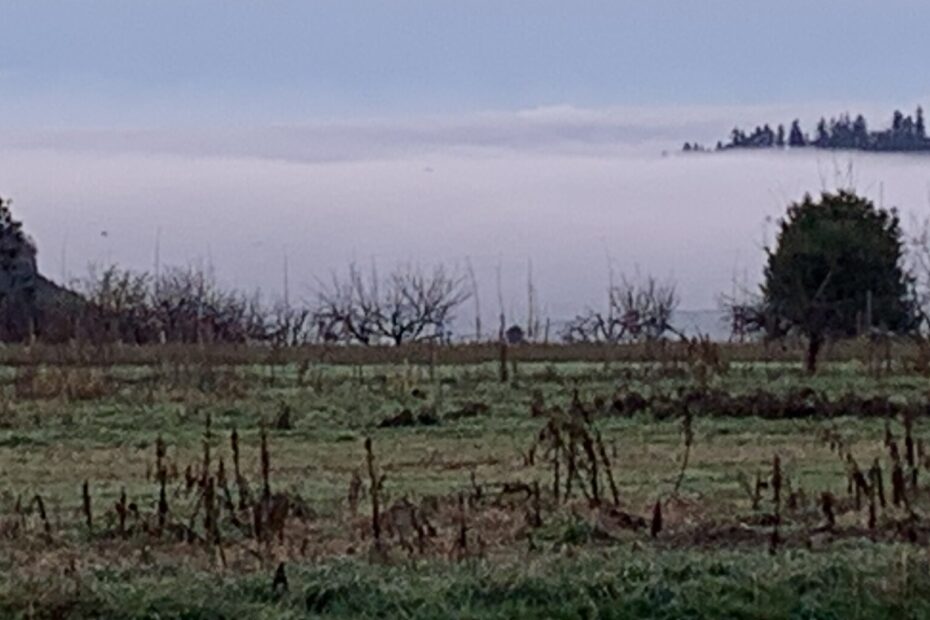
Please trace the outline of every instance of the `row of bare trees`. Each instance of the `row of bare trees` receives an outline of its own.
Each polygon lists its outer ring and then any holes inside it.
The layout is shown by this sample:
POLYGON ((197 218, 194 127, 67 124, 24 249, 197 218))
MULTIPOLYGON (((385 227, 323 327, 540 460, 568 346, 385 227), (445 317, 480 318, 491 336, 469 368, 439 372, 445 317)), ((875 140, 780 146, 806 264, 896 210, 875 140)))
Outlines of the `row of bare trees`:
MULTIPOLYGON (((156 343, 240 343, 259 342, 277 346, 295 346, 311 343, 335 343, 373 345, 452 341, 456 313, 471 299, 478 314, 476 278, 470 269, 463 274, 442 264, 427 269, 405 264, 381 273, 374 264, 366 270, 353 263, 345 271, 333 273, 327 281, 319 281, 311 298, 294 303, 283 297, 267 301, 257 292, 249 293, 223 287, 209 267, 169 267, 154 274, 113 267, 91 269, 86 277, 73 283, 68 305, 55 312, 46 311, 40 337, 60 340, 76 338, 91 342, 156 343)), ((608 288, 608 306, 602 310, 589 309, 566 324, 561 334, 565 341, 616 343, 681 335, 670 323, 679 300, 674 283, 648 278, 633 281, 625 278, 608 288)), ((528 340, 539 339, 540 329, 522 332, 528 340)))
POLYGON ((399 267, 382 277, 374 267, 366 274, 353 263, 345 275, 334 273, 329 283, 319 285, 315 303, 295 303, 279 298, 267 303, 258 292, 250 293, 223 287, 209 268, 189 267, 169 268, 155 275, 112 266, 90 270, 88 276, 71 284, 77 298, 56 312, 46 312, 45 333, 100 342, 148 343, 263 342, 279 346, 293 346, 314 342, 338 342, 370 345, 388 343, 397 345, 434 339, 449 340, 454 311, 472 295, 463 278, 440 265, 427 272, 415 267, 399 267))
POLYGON ((265 307, 258 294, 249 294, 221 287, 210 269, 194 267, 170 268, 156 275, 111 266, 101 269, 92 268, 85 279, 75 282, 73 287, 83 300, 80 312, 75 313, 75 335, 94 341, 118 341, 132 343, 170 342, 175 343, 218 342, 245 342, 255 340, 276 340, 285 336, 276 306, 265 307))

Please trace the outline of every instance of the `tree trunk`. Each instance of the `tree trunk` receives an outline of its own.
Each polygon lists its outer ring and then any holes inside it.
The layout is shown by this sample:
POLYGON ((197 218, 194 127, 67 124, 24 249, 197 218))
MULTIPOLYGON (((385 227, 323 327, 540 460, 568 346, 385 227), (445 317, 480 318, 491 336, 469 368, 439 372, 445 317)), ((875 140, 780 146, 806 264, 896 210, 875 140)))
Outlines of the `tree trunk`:
POLYGON ((809 336, 809 340, 806 357, 806 369, 808 373, 812 375, 816 373, 818 356, 823 344, 823 338, 819 334, 809 336))

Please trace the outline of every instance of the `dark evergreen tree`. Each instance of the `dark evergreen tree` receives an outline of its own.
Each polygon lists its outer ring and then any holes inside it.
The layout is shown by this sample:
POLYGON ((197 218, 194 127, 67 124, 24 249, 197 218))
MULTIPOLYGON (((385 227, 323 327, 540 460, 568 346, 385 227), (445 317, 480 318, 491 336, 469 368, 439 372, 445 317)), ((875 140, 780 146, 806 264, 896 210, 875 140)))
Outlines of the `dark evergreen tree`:
POLYGON ((820 147, 825 147, 829 144, 830 138, 830 133, 829 133, 826 119, 822 117, 818 123, 816 131, 817 132, 817 136, 815 140, 815 144, 820 147))
POLYGON ((869 136, 867 127, 867 123, 864 117, 861 114, 856 117, 853 126, 854 141, 856 148, 866 148, 869 143, 869 136))
POLYGON ((827 338, 854 336, 862 324, 862 317, 870 313, 872 324, 865 327, 879 327, 898 333, 908 333, 917 327, 918 310, 911 294, 911 278, 906 274, 903 263, 904 243, 898 217, 894 210, 877 209, 871 201, 846 191, 837 194, 823 193, 817 202, 808 195, 802 201, 789 206, 786 217, 781 221, 775 249, 769 251, 762 292, 770 331, 774 333, 796 332, 808 338, 807 369, 813 373, 822 346, 827 338))
POLYGON ((800 127, 800 123, 797 119, 792 122, 789 138, 789 146, 794 147, 802 147, 806 146, 806 139, 800 127))
POLYGON ((815 136, 811 139, 803 133, 798 120, 793 121, 786 139, 785 128, 781 125, 775 130, 768 124, 758 126, 749 134, 737 127, 732 130, 730 141, 726 144, 718 144, 718 150, 733 148, 767 148, 787 146, 794 147, 813 146, 824 149, 844 149, 899 152, 912 151, 930 152, 930 144, 922 108, 918 107, 914 116, 906 116, 900 111, 895 111, 890 128, 880 131, 869 131, 866 119, 860 114, 853 119, 848 112, 828 121, 822 117, 817 124, 815 136))

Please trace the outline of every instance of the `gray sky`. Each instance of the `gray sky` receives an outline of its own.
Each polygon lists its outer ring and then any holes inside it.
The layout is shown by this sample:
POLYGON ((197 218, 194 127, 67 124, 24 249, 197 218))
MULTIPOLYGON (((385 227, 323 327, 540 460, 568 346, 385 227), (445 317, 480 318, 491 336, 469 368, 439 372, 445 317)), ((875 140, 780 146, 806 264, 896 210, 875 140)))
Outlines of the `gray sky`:
POLYGON ((845 105, 865 101, 909 106, 929 93, 925 77, 930 45, 925 29, 930 20, 930 4, 916 0, 654 0, 644 1, 604 0, 555 1, 551 0, 335 0, 254 2, 243 0, 0 0, 0 89, 0 126, 226 125, 339 118, 509 110, 566 104, 578 106, 800 104, 823 100, 845 105))

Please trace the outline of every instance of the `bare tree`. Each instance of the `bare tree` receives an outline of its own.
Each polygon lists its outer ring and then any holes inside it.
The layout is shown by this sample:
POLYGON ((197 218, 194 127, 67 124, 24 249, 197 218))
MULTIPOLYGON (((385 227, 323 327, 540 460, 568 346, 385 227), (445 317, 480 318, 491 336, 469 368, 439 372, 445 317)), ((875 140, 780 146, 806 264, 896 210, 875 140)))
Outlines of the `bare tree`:
POLYGON ((334 272, 331 277, 331 284, 320 286, 318 297, 318 307, 315 314, 315 319, 324 340, 354 342, 367 345, 374 344, 378 336, 377 326, 380 309, 377 299, 378 280, 374 266, 370 277, 366 279, 356 264, 351 263, 346 278, 342 279, 334 272))
POLYGON ((155 332, 155 319, 151 303, 152 278, 148 274, 135 272, 112 265, 102 268, 92 265, 86 278, 73 283, 75 288, 89 304, 86 310, 82 321, 85 328, 96 339, 117 340, 127 342, 142 343, 152 339, 155 332))
POLYGON ((135 272, 111 266, 103 269, 91 268, 88 277, 74 285, 86 303, 79 321, 83 335, 92 339, 138 343, 165 342, 191 343, 208 341, 227 342, 268 341, 274 336, 270 321, 275 314, 263 305, 257 292, 251 295, 222 288, 209 270, 192 267, 166 269, 156 277, 143 272, 135 272))
POLYGON ((331 284, 320 291, 316 322, 328 333, 328 338, 364 344, 376 344, 384 339, 398 345, 408 342, 447 338, 455 310, 472 296, 466 279, 448 271, 440 264, 427 274, 418 268, 399 267, 382 279, 374 266, 367 277, 352 263, 345 280, 333 275, 331 284))
POLYGON ((586 312, 577 316, 567 324, 563 331, 563 339, 570 342, 597 342, 616 343, 624 341, 656 340, 670 333, 681 337, 685 336, 670 323, 679 302, 676 286, 672 281, 663 282, 651 276, 638 280, 631 280, 622 276, 619 284, 613 283, 608 287, 608 301, 606 309, 602 311, 589 308, 586 312))
POLYGON ((277 346, 299 346, 314 341, 314 328, 313 313, 309 308, 301 306, 294 306, 286 299, 280 299, 270 307, 267 312, 266 327, 268 340, 277 346))

